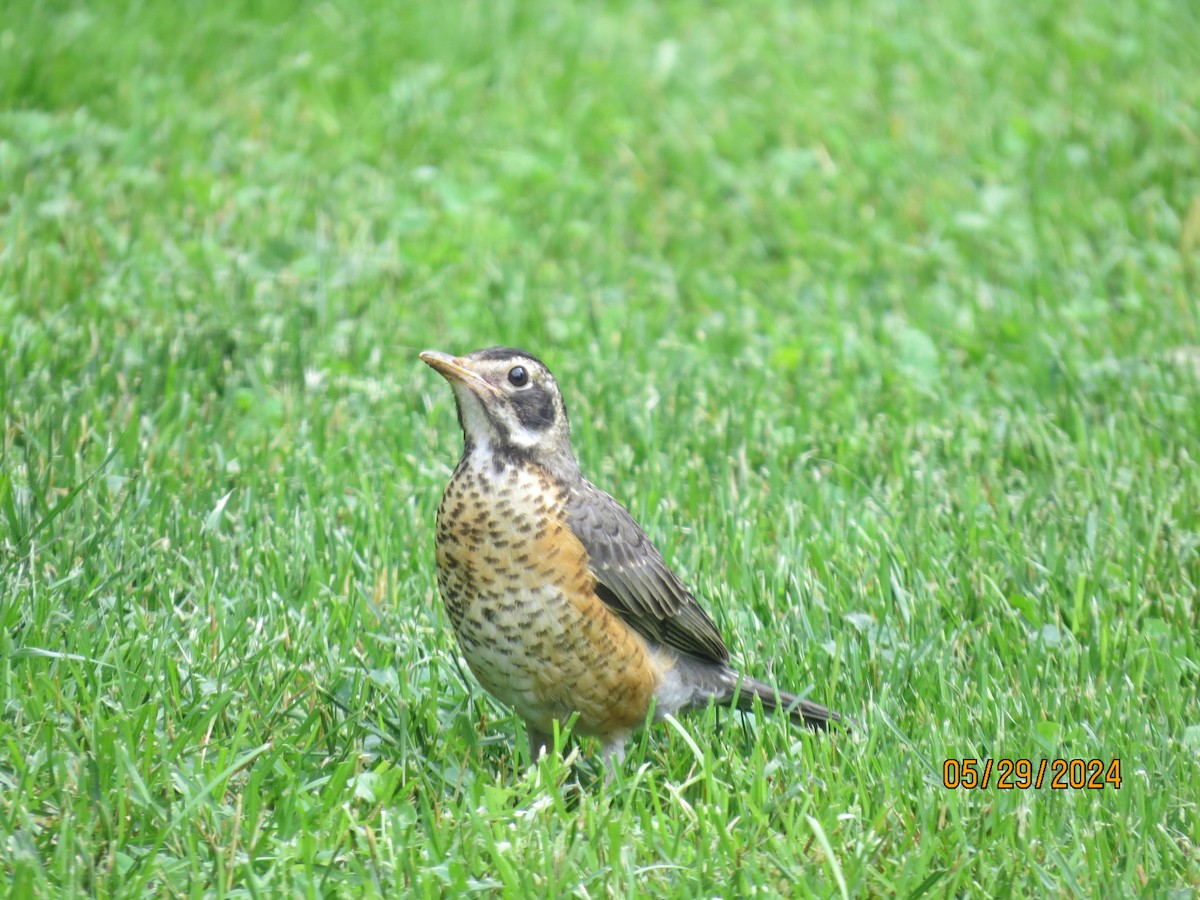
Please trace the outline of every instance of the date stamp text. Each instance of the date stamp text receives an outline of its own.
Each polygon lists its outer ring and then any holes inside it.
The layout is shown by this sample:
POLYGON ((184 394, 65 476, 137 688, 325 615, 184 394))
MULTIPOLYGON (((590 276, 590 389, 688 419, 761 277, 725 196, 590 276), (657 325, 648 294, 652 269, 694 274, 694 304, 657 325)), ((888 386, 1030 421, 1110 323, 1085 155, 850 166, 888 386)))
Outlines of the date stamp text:
POLYGON ((975 759, 946 759, 943 765, 943 786, 947 789, 987 789, 994 786, 997 790, 1040 789, 1045 786, 1053 790, 1080 789, 1097 790, 1121 788, 1121 761, 1119 757, 1108 761, 1097 759, 1042 759, 1038 761, 1026 758, 975 759))

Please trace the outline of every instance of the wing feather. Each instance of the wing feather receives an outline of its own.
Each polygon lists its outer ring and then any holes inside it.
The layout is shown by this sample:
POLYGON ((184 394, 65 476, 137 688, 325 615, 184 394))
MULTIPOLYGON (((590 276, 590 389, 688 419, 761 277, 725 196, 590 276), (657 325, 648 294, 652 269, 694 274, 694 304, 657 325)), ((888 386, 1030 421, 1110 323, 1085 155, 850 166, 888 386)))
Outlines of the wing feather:
POLYGON ((609 608, 648 639, 698 659, 723 664, 729 661, 729 653, 715 625, 625 508, 609 495, 586 481, 583 487, 573 493, 568 506, 568 524, 587 550, 592 571, 597 580, 597 593, 609 608))

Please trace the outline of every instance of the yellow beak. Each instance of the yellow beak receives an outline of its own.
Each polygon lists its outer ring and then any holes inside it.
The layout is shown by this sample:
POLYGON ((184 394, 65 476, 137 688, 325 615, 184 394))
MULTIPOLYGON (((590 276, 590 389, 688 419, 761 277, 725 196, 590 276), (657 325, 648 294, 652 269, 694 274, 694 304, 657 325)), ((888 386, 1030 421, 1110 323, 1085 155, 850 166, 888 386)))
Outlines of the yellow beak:
POLYGON ((420 359, 452 383, 456 382, 468 387, 477 392, 486 392, 494 395, 502 393, 471 368, 469 361, 460 357, 454 357, 442 352, 431 350, 427 350, 420 353, 420 359))

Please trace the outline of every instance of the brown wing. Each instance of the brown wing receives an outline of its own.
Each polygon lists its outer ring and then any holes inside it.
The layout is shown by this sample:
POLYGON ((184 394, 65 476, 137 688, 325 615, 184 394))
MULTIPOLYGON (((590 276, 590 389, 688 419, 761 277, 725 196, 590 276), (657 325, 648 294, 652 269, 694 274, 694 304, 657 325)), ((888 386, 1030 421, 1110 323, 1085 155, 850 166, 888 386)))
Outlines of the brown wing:
POLYGON ((568 524, 583 544, 589 556, 591 569, 598 581, 596 593, 608 607, 647 639, 699 659, 721 664, 728 662, 729 653, 715 625, 624 507, 608 494, 586 482, 583 487, 574 492, 568 504, 568 524))

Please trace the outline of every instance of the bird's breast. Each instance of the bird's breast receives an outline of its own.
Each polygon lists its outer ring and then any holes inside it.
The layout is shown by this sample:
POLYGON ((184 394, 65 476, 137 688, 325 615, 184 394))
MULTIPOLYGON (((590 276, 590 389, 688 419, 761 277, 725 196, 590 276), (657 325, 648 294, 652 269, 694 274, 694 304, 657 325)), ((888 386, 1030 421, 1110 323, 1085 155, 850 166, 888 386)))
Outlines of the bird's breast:
POLYGON ((487 690, 512 706, 528 721, 548 729, 549 722, 579 711, 578 731, 602 735, 632 728, 643 719, 661 675, 661 665, 642 638, 607 608, 597 596, 586 549, 567 523, 568 489, 536 466, 472 465, 464 459, 445 491, 437 516, 436 551, 440 593, 468 664, 487 690))

